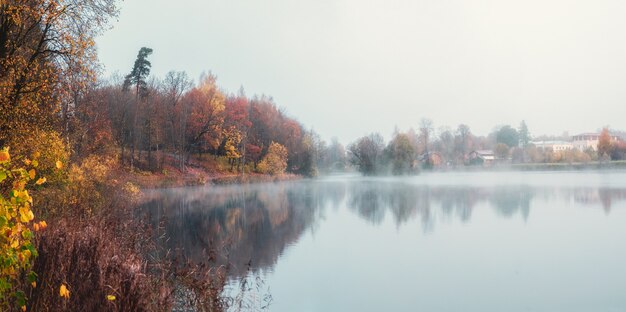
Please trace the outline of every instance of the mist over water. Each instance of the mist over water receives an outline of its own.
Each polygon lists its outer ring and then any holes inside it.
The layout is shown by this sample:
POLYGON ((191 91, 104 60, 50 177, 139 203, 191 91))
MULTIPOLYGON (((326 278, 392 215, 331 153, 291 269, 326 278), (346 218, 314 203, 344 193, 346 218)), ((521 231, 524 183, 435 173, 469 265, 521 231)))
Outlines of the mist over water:
POLYGON ((208 186, 151 191, 143 210, 153 226, 162 225, 161 233, 168 237, 164 243, 173 253, 200 262, 209 258, 209 251, 220 245, 216 264, 230 263, 230 276, 232 283, 249 274, 261 277, 273 298, 270 311, 621 311, 626 309, 624 260, 626 256, 626 242, 619 238, 626 237, 626 172, 589 172, 538 173, 504 172, 433 173, 412 177, 386 178, 365 178, 357 176, 332 176, 316 180, 236 186, 208 186))

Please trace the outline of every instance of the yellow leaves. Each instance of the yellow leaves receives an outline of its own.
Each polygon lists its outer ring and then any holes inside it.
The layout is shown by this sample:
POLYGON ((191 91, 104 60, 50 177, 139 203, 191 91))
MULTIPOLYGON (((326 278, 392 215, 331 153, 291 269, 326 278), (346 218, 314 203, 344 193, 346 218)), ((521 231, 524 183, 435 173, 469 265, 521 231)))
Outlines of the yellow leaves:
POLYGON ((41 221, 37 223, 34 223, 33 225, 33 229, 36 231, 42 230, 48 227, 46 221, 41 221))
POLYGON ((63 163, 59 160, 57 160, 55 166, 56 164, 56 168, 60 170, 61 169, 63 168, 63 163))
POLYGON ((41 178, 40 178, 36 181, 36 185, 40 185, 46 182, 48 180, 44 177, 41 178))
POLYGON ((7 148, 1 151, 0 152, 0 163, 2 163, 10 161, 10 155, 7 148))
POLYGON ((106 298, 107 300, 112 301, 116 300, 116 297, 113 295, 107 295, 106 298))
POLYGON ((33 169, 32 169, 28 172, 29 174, 30 179, 34 179, 36 175, 36 171, 33 169))
POLYGON ((20 221, 23 223, 27 223, 34 219, 34 215, 32 211, 33 210, 30 210, 28 206, 24 206, 19 209, 20 215, 20 221))
POLYGON ((65 284, 61 284, 59 291, 59 295, 64 298, 67 299, 69 299, 70 295, 70 292, 65 284))
POLYGON ((38 287, 37 286, 37 285, 36 281, 32 281, 34 282, 31 282, 31 286, 34 288, 38 287))

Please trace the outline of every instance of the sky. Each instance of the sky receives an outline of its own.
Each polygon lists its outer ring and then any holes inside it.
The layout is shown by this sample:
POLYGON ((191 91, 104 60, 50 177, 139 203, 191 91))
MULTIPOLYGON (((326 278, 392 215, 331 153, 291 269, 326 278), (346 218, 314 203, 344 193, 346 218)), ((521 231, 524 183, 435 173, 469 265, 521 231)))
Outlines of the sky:
POLYGON ((447 126, 453 129, 460 123, 468 124, 475 135, 487 135, 495 126, 507 124, 517 127, 521 120, 525 120, 532 135, 595 131, 606 125, 618 130, 626 128, 626 1, 524 0, 178 0, 127 0, 120 3, 120 15, 109 30, 97 39, 99 57, 105 68, 104 76, 129 73, 139 49, 144 46, 152 48, 152 75, 163 77, 169 70, 184 70, 197 81, 202 72, 210 71, 218 77, 218 83, 225 91, 235 93, 243 86, 247 95, 267 94, 290 115, 318 133, 326 140, 336 137, 345 144, 372 132, 379 132, 388 138, 396 127, 401 130, 418 127, 422 118, 432 119, 436 128, 447 126))

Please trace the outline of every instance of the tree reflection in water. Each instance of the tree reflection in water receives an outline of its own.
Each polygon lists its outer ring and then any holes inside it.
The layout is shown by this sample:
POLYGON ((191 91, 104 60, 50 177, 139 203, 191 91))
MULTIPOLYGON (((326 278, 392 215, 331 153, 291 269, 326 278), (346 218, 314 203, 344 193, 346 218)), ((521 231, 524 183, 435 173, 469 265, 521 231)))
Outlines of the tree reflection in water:
POLYGON ((606 188, 570 188, 517 186, 484 187, 415 185, 398 181, 313 181, 254 185, 156 190, 147 193, 148 199, 141 210, 154 227, 162 226, 157 237, 166 237, 160 243, 174 255, 199 263, 211 258, 216 265, 229 265, 230 278, 239 278, 248 273, 248 264, 253 273, 271 270, 279 258, 290 245, 296 244, 305 231, 314 231, 329 210, 341 209, 344 205, 351 211, 374 225, 379 225, 389 216, 398 227, 418 219, 425 231, 434 230, 437 216, 468 222, 479 203, 494 207, 499 217, 510 218, 518 215, 525 220, 529 217, 533 200, 546 200, 556 196, 579 204, 600 207, 608 214, 613 204, 626 198, 626 189, 606 188))

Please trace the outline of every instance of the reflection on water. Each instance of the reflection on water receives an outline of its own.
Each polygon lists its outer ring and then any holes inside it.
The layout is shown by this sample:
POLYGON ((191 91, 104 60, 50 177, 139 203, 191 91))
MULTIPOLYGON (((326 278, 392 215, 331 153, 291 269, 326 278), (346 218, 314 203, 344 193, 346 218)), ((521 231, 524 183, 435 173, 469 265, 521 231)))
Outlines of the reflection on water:
MULTIPOLYGON (((542 177, 517 183, 495 183, 491 185, 460 179, 454 183, 429 183, 421 180, 401 179, 362 179, 351 177, 285 183, 158 190, 151 192, 143 210, 153 225, 162 223, 167 239, 166 246, 175 253, 199 262, 213 256, 222 264, 231 263, 231 277, 238 278, 247 272, 247 263, 253 270, 271 276, 281 256, 290 248, 297 246, 301 237, 308 235, 314 237, 317 231, 330 231, 322 225, 333 218, 346 218, 344 212, 366 222, 374 236, 377 231, 389 231, 383 227, 388 222, 397 231, 417 225, 425 238, 438 232, 438 227, 454 224, 471 224, 474 214, 482 210, 489 210, 502 222, 515 217, 525 223, 534 217, 540 220, 554 206, 567 209, 571 207, 585 207, 608 217, 614 209, 625 207, 626 187, 609 183, 576 183, 563 186, 558 183, 545 184, 542 177), (216 256, 208 253, 217 246, 226 246, 216 256)), ((341 310, 347 308, 327 306, 321 303, 313 306, 329 310, 341 310)), ((412 310, 407 306, 399 305, 399 310, 412 310)), ((318 246, 306 240, 311 250, 318 246)), ((345 234, 352 230, 346 221, 345 234)), ((332 234, 340 238, 344 234, 340 231, 332 234)))

